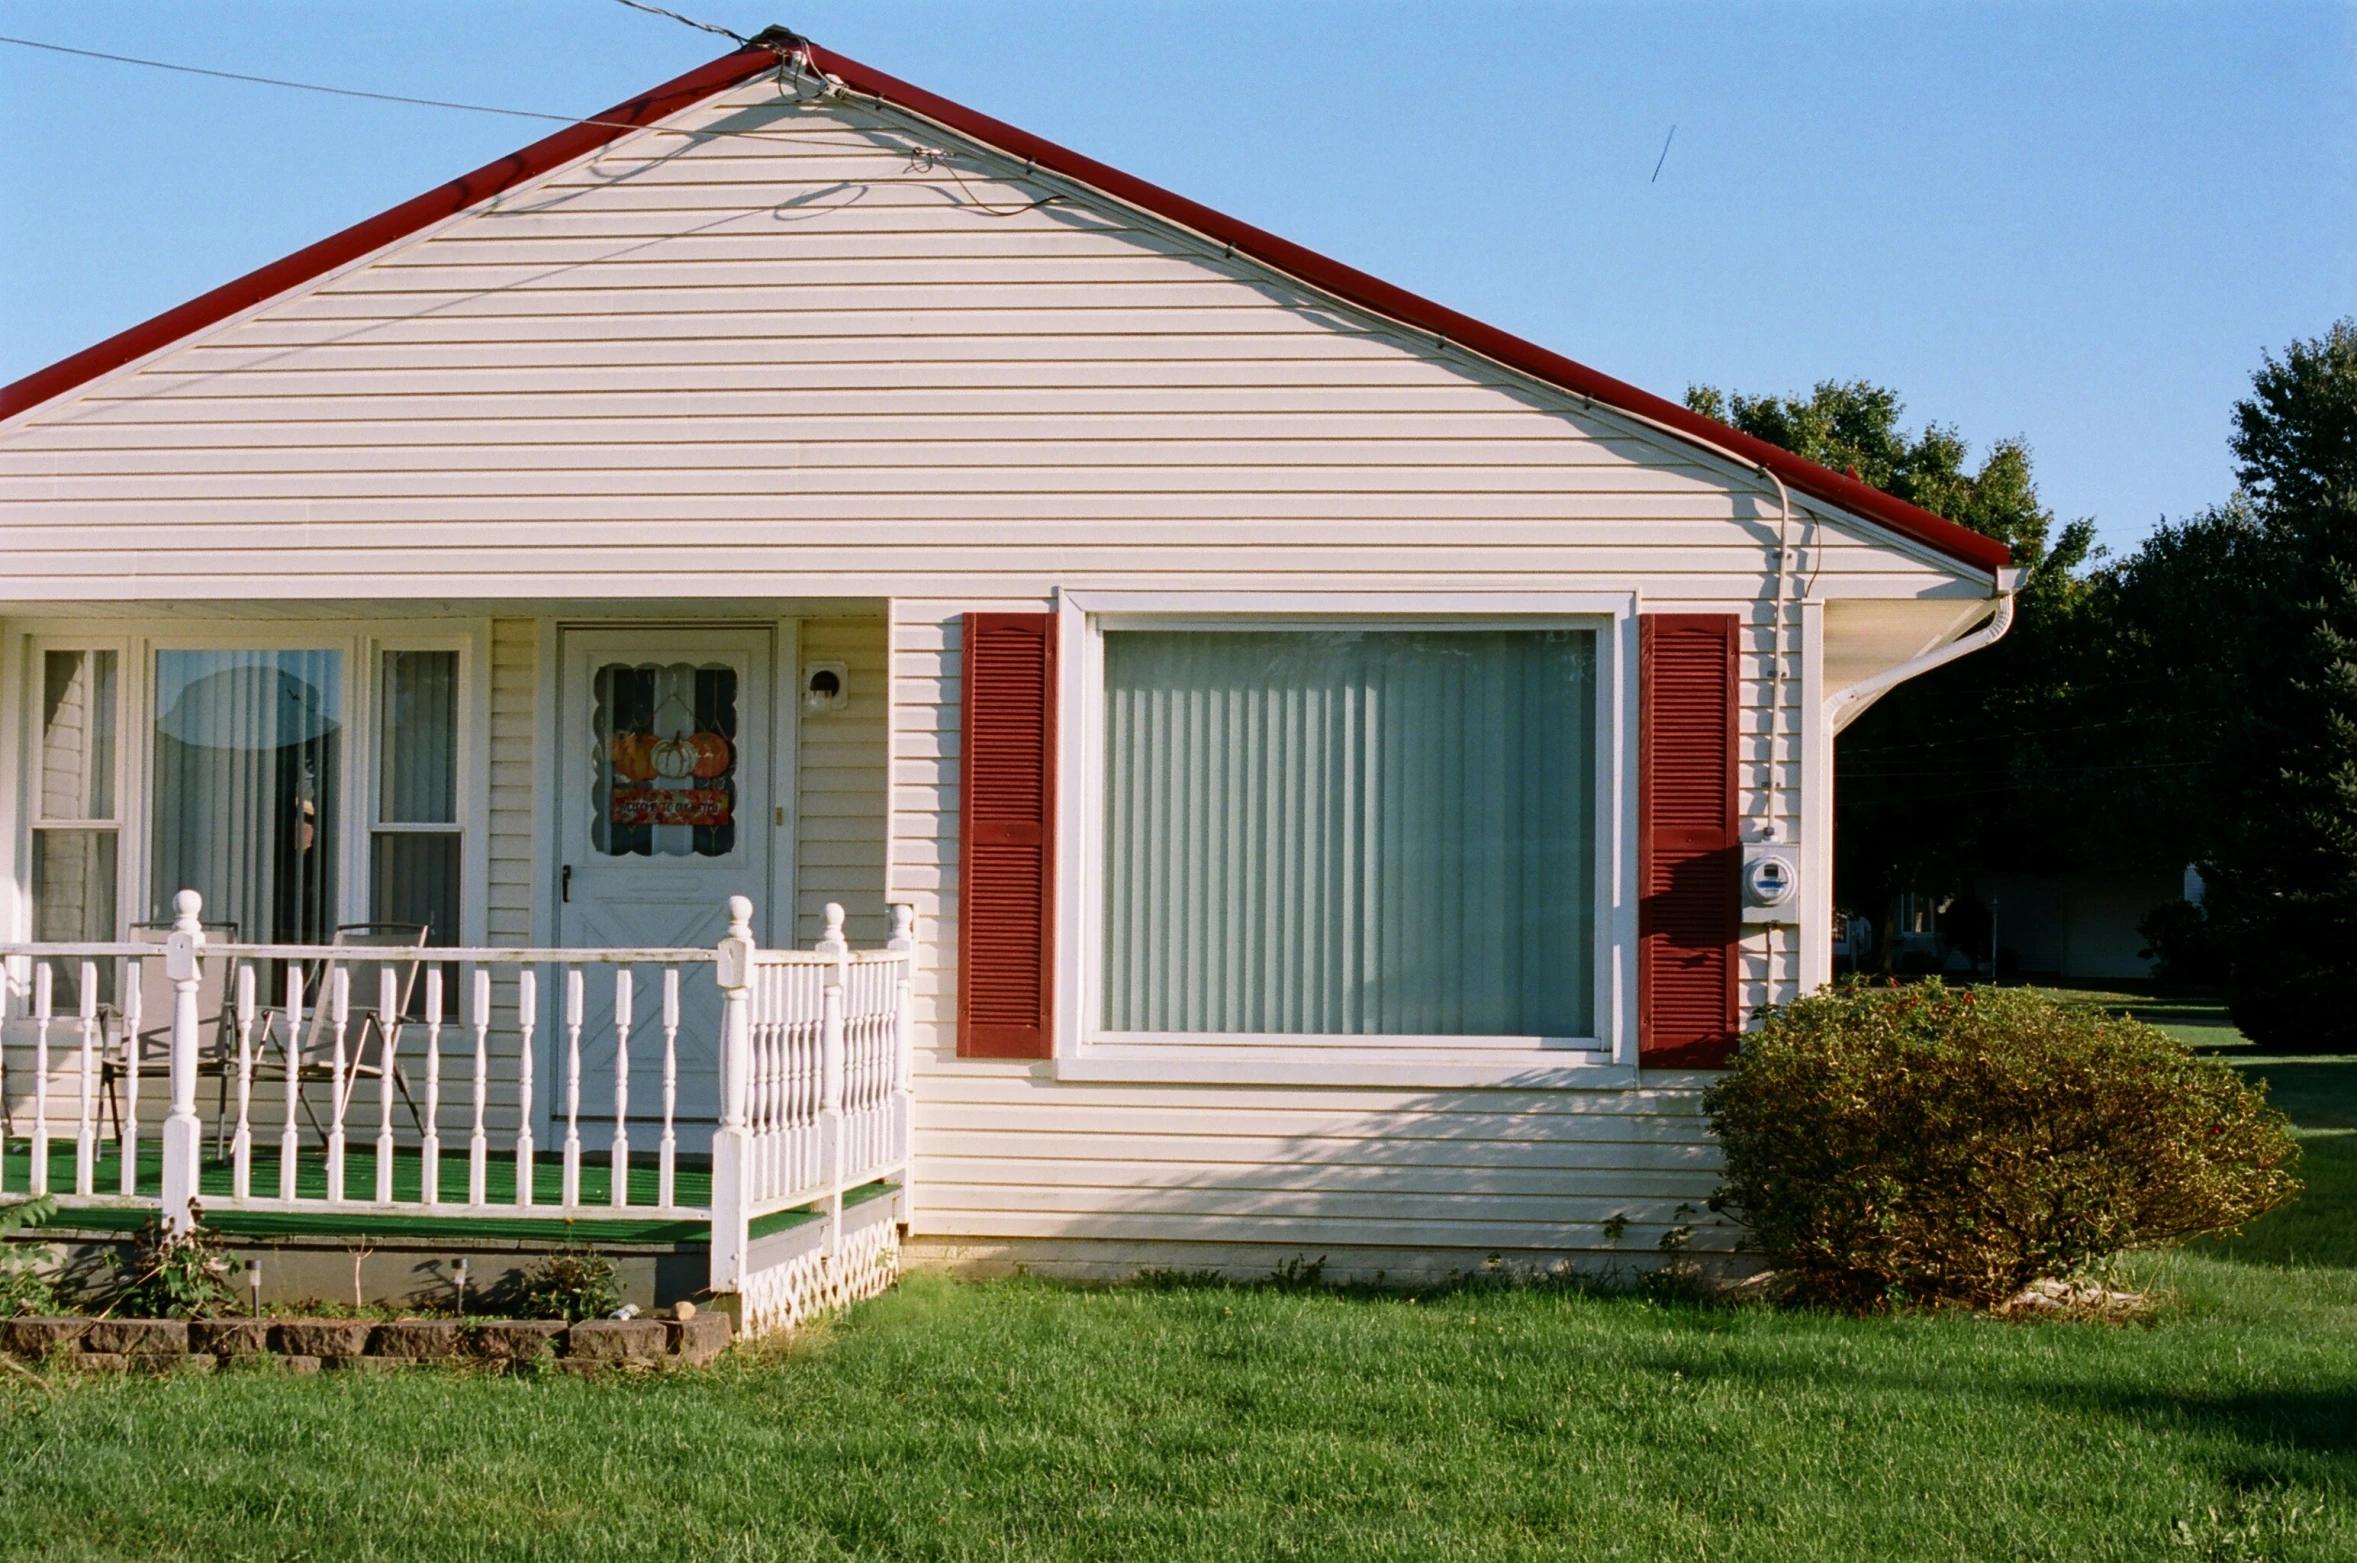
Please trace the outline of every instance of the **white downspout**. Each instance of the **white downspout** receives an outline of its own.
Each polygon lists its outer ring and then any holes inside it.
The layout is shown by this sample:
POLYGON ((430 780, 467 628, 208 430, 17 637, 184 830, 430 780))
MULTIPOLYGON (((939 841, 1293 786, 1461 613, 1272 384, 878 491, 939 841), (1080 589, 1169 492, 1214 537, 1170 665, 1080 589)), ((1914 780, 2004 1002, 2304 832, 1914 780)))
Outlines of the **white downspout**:
POLYGON ((1899 684, 1997 642, 2007 633, 2015 615, 2016 594, 2024 571, 2017 566, 1999 570, 1994 614, 1981 628, 1900 665, 1844 688, 1826 701, 1824 712, 1833 732, 1838 733, 1865 710, 1872 700, 1899 684))

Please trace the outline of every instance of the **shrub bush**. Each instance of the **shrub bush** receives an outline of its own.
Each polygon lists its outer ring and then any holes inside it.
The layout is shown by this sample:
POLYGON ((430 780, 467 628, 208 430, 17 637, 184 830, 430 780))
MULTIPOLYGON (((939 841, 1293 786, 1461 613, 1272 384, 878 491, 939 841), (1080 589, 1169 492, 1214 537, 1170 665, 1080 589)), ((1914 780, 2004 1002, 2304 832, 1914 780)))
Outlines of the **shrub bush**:
POLYGON ((2149 1025, 2062 1005, 2028 990, 1948 990, 1936 979, 1907 987, 1848 984, 1771 1012, 1705 1098, 1726 1162, 1714 1208, 1730 1212, 1801 1297, 1863 1309, 1899 1302, 1997 1304, 2037 1279, 2064 1276, 2105 1255, 2230 1229, 2288 1199, 2300 1186, 2289 1170, 2298 1153, 2281 1116, 2226 1063, 2201 1056, 2149 1025))
POLYGON ((41 1226, 56 1217, 60 1208, 54 1196, 44 1195, 11 1203, 0 1210, 0 1317, 50 1313, 57 1307, 56 1285, 48 1272, 56 1263, 56 1250, 51 1246, 9 1241, 20 1231, 41 1226))
POLYGON ((218 1235, 198 1222, 181 1235, 168 1232, 159 1217, 151 1217, 137 1238, 134 1258, 127 1263, 111 1253, 107 1258, 117 1280, 106 1302, 106 1312, 123 1318, 211 1318, 236 1312, 238 1299, 228 1279, 229 1264, 218 1235))
POLYGON ((522 1317, 560 1319, 570 1322, 603 1317, 621 1306, 616 1270, 610 1258, 584 1246, 560 1250, 537 1261, 518 1277, 511 1300, 495 1295, 486 1301, 506 1301, 522 1317))

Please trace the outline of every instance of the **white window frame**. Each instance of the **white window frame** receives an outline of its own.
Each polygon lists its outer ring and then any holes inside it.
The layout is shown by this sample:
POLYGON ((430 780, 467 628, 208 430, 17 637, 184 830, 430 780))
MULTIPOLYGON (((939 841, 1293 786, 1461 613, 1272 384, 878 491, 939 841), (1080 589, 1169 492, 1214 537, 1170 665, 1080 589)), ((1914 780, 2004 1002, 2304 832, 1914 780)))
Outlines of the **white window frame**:
POLYGON ((45 651, 115 649, 119 654, 116 775, 118 936, 148 913, 149 834, 152 822, 154 661, 159 652, 184 650, 330 650, 342 654, 343 704, 348 739, 338 805, 346 824, 338 858, 337 922, 354 924, 371 918, 371 850, 377 825, 379 715, 382 653, 393 650, 452 650, 459 655, 458 771, 462 925, 456 942, 485 944, 488 890, 488 621, 331 619, 243 621, 192 619, 126 634, 120 621, 18 621, 10 626, 12 643, 18 647, 14 741, 20 805, 13 833, 18 922, 29 937, 31 839, 37 802, 39 680, 45 651))
POLYGON ((1054 1073, 1058 1079, 1144 1083, 1549 1087, 1635 1083, 1635 679, 1638 600, 1635 592, 1489 593, 1134 592, 1059 592, 1056 924, 1054 1073), (1100 1027, 1103 895, 1104 634, 1109 630, 1146 629, 1585 629, 1596 633, 1594 996, 1595 1036, 1580 1038, 1106 1032, 1100 1027))
POLYGON ((17 724, 21 811, 18 832, 18 900, 21 906, 23 937, 34 934, 34 838, 43 830, 114 830, 117 851, 116 926, 105 937, 116 938, 133 918, 124 896, 124 858, 135 849, 131 778, 135 774, 127 759, 132 741, 132 643, 120 634, 62 635, 36 634, 24 637, 20 685, 23 720, 17 724), (117 654, 114 775, 110 778, 115 811, 110 821, 44 820, 41 810, 41 772, 44 744, 41 721, 46 655, 50 652, 113 652, 117 654))
POLYGON ((344 921, 374 920, 375 886, 373 882, 375 839, 382 834, 456 835, 459 839, 461 928, 428 932, 433 942, 478 947, 487 944, 488 789, 479 776, 489 732, 489 680, 477 673, 488 666, 488 625, 470 633, 438 633, 404 630, 372 634, 364 643, 365 668, 346 677, 365 692, 365 739, 356 751, 367 767, 360 787, 366 806, 359 835, 358 911, 344 921), (455 816, 450 823, 388 822, 382 817, 384 660, 390 652, 445 651, 457 653, 455 816))

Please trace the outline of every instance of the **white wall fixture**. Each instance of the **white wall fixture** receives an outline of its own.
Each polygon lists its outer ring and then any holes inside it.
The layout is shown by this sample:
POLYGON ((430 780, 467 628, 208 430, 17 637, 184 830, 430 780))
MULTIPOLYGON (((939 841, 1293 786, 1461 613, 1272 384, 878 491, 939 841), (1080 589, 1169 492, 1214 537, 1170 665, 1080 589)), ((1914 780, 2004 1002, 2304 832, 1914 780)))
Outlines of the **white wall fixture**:
POLYGON ((841 710, 847 706, 849 694, 847 664, 838 661, 808 663, 803 669, 801 679, 802 698, 807 709, 820 712, 841 710))

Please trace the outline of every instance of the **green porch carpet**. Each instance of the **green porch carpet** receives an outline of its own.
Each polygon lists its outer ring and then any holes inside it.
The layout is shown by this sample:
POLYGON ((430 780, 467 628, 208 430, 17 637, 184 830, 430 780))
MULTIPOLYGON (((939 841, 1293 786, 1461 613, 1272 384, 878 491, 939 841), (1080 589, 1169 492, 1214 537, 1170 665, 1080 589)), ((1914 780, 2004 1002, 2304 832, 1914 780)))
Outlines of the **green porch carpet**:
MULTIPOLYGON (((586 1242, 708 1242, 709 1223, 701 1220, 632 1218, 626 1211, 656 1203, 658 1171, 634 1155, 628 1182, 628 1204, 613 1216, 569 1219, 527 1213, 483 1215, 437 1214, 419 1201, 423 1159, 416 1148, 396 1147, 393 1158, 394 1199, 415 1206, 414 1212, 208 1211, 204 1224, 226 1234, 261 1237, 345 1236, 448 1237, 586 1242)), ((144 1209, 82 1208, 61 1216, 59 1224, 85 1230, 137 1231, 149 1218, 144 1209)), ((0 1153, 0 1199, 22 1198, 30 1189, 31 1141, 8 1139, 0 1153)), ((346 1149, 346 1197, 374 1198, 376 1159, 372 1145, 346 1149)), ((516 1186, 515 1158, 510 1153, 492 1153, 486 1164, 486 1198, 495 1205, 512 1205, 516 1186)), ((327 1169, 324 1154, 310 1150, 297 1158, 297 1198, 325 1201, 327 1169)), ((561 1158, 536 1151, 532 1170, 536 1204, 555 1205, 561 1193, 561 1158)), ((464 1201, 469 1170, 463 1151, 455 1158, 446 1151, 439 1159, 437 1180, 446 1203, 464 1201)), ((69 1195, 74 1186, 74 1144, 53 1139, 49 1145, 50 1191, 69 1195)), ((585 1157, 581 1178, 583 1202, 602 1205, 611 1195, 611 1165, 601 1154, 594 1162, 585 1157)), ((206 1156, 200 1166, 200 1198, 226 1200, 233 1184, 229 1161, 206 1156)), ((140 1196, 161 1197, 161 1147, 149 1140, 139 1150, 137 1186, 140 1196)), ((119 1193, 120 1154, 111 1143, 98 1147, 94 1193, 104 1198, 119 1193)), ((675 1173, 675 1199, 685 1206, 708 1204, 710 1173, 682 1168, 675 1173)), ((814 1207, 768 1213, 751 1222, 751 1236, 760 1237, 820 1218, 814 1207)), ((280 1166, 274 1149, 252 1156, 252 1188, 258 1197, 276 1197, 280 1166)), ((892 1193, 899 1185, 882 1180, 845 1193, 846 1208, 892 1193)))
MULTIPOLYGON (((705 1241, 707 1222, 631 1218, 628 1207, 655 1205, 659 1181, 651 1153, 632 1156, 625 1206, 613 1216, 570 1220, 530 1215, 528 1206, 512 1216, 438 1215, 421 1203, 422 1157, 417 1148, 397 1147, 393 1154, 393 1198, 417 1206, 415 1215, 342 1212, 216 1212, 205 1223, 223 1232, 250 1235, 470 1236, 652 1242, 705 1241)), ((29 1191, 32 1159, 30 1139, 8 1139, 0 1156, 0 1188, 19 1198, 29 1191)), ((374 1143, 345 1150, 346 1198, 372 1199, 377 1179, 374 1143)), ((531 1166, 535 1203, 554 1206, 562 1194, 561 1155, 537 1149, 531 1166)), ((495 1151, 486 1163, 486 1198, 494 1205, 513 1205, 517 1185, 515 1157, 495 1151)), ((438 1160, 437 1181, 444 1202, 461 1203, 467 1194, 468 1164, 463 1145, 454 1156, 447 1146, 438 1160)), ((299 1199, 326 1199, 327 1166, 324 1153, 310 1148, 296 1158, 296 1191, 299 1199)), ((582 1202, 603 1205, 611 1198, 611 1164, 601 1152, 585 1156, 581 1174, 582 1202)), ((74 1143, 53 1138, 48 1148, 50 1191, 69 1194, 74 1188, 74 1143)), ((140 1144, 136 1185, 141 1196, 161 1197, 161 1150, 152 1139, 140 1144)), ((200 1166, 200 1198, 227 1199, 233 1183, 230 1162, 207 1155, 200 1166)), ((253 1153, 251 1187, 258 1197, 276 1197, 280 1180, 276 1146, 253 1153)), ((137 1229, 146 1213, 133 1210, 80 1210, 69 1218, 78 1227, 137 1229)), ((95 1193, 107 1197, 120 1192, 121 1155, 112 1143, 101 1143, 96 1158, 95 1193)), ((710 1174, 682 1168, 675 1174, 675 1198, 680 1205, 704 1205, 710 1200, 710 1174)))

